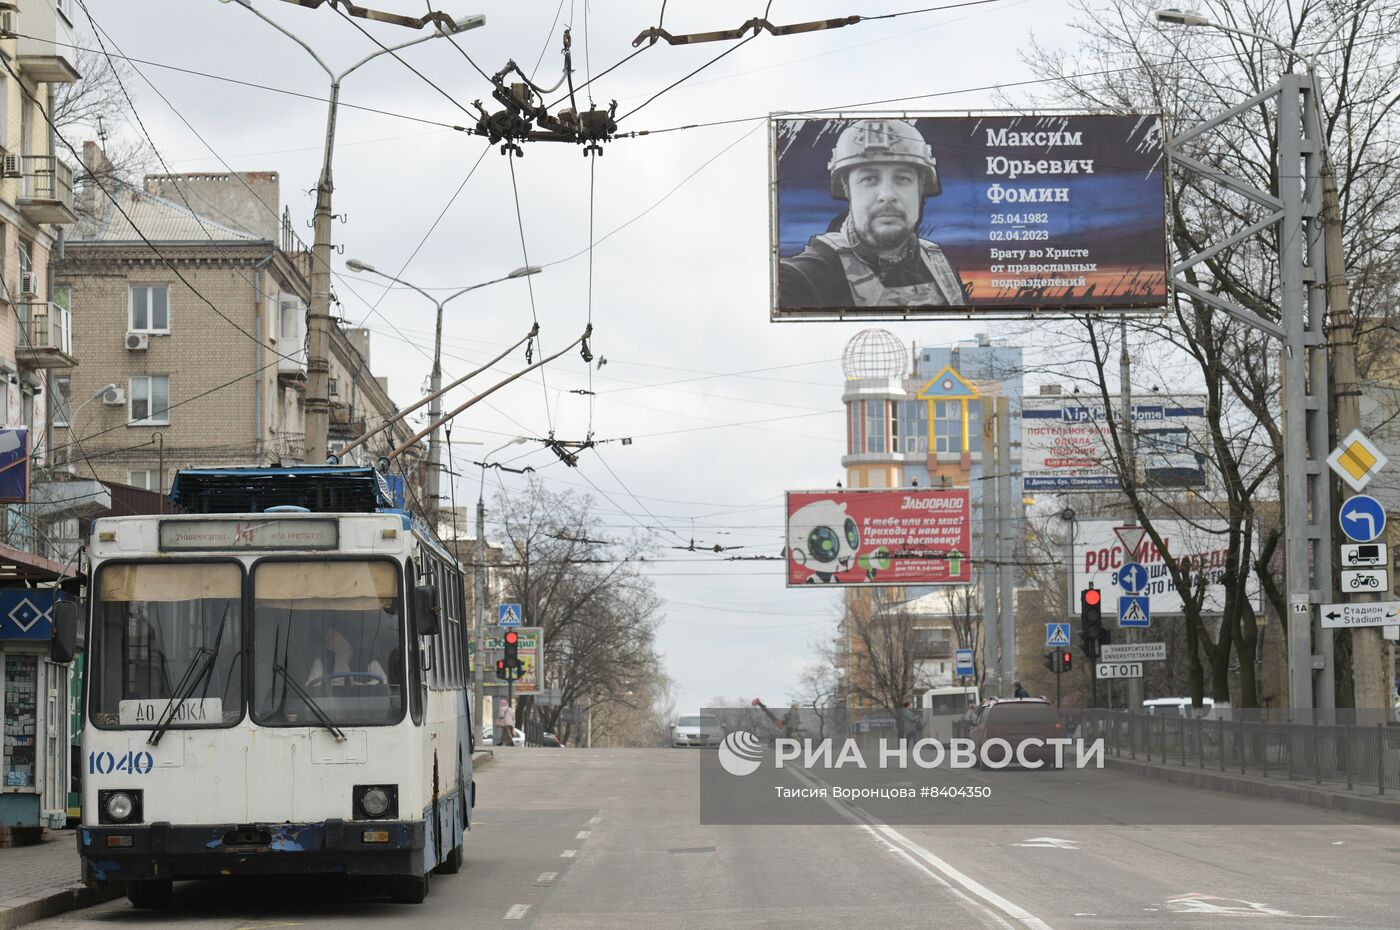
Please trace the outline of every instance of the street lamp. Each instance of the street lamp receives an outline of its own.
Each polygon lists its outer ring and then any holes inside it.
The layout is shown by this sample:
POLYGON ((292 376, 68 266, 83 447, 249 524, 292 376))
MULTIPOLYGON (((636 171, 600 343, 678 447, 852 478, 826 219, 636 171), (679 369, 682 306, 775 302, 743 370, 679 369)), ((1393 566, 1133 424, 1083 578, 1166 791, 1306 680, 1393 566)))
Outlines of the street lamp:
MULTIPOLYGON (((476 539, 475 543, 473 639, 476 651, 475 672, 473 676, 473 705, 479 714, 482 707, 485 658, 483 643, 486 588, 485 580, 484 477, 489 459, 502 450, 528 441, 528 437, 518 436, 485 454, 480 462, 481 476, 476 513, 476 539)), ((487 725, 491 722, 488 714, 487 725)))
MULTIPOLYGON (((429 394, 434 395, 429 407, 429 422, 436 424, 441 416, 441 397, 437 396, 442 388, 441 354, 443 311, 446 304, 468 292, 511 279, 531 276, 544 270, 541 266, 528 265, 514 269, 505 276, 465 287, 439 300, 422 288, 360 260, 352 258, 345 262, 347 270, 373 274, 402 285, 418 293, 434 303, 436 312, 434 352, 429 394)), ((431 517, 438 511, 440 466, 439 428, 435 427, 430 435, 428 472, 426 494, 431 517)))
POLYGON ((437 38, 453 35, 485 25, 485 16, 478 14, 454 20, 454 28, 450 31, 439 28, 431 34, 392 46, 378 48, 338 74, 332 70, 309 44, 253 6, 251 0, 220 0, 235 3, 265 22, 303 48, 330 79, 329 105, 322 168, 317 184, 317 198, 314 219, 313 258, 310 283, 311 298, 307 313, 308 329, 307 363, 308 377, 305 416, 306 445, 310 458, 325 458, 329 423, 328 368, 331 227, 332 161, 340 85, 344 78, 374 58, 437 38))

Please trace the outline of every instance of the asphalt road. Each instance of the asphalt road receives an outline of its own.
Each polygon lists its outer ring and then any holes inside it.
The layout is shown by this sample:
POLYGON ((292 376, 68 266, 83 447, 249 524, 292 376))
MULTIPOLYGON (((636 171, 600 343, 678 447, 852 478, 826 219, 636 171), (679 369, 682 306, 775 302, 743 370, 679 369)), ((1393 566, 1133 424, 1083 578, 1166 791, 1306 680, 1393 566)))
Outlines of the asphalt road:
MULTIPOLYGON (((177 927, 195 930, 409 926, 425 930, 524 926, 573 930, 700 928, 898 928, 1052 930, 1162 928, 1200 930, 1236 925, 1367 930, 1400 924, 1395 912, 1394 876, 1400 873, 1400 826, 1318 811, 1302 826, 1133 826, 1135 808, 1148 805, 1188 805, 1238 815, 1240 805, 1258 805, 1261 823, 1275 804, 1172 786, 1108 771, 1108 826, 887 826, 844 804, 845 826, 701 826, 698 819, 696 751, 680 750, 503 750, 479 774, 478 825, 467 838, 466 865, 458 875, 435 877, 429 900, 420 906, 389 904, 370 884, 340 880, 181 883, 168 910, 136 912, 123 900, 41 922, 36 929, 177 927)), ((1055 799, 1057 773, 1006 772, 987 775, 998 791, 1055 799)))

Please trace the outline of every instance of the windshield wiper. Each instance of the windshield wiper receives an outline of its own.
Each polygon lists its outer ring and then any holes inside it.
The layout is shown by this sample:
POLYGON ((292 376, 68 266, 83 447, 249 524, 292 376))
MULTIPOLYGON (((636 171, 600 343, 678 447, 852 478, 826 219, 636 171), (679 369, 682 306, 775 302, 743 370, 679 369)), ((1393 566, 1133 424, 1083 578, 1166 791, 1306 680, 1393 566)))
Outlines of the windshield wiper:
POLYGON ((164 734, 168 730, 180 708, 212 671, 217 655, 217 650, 201 646, 196 652, 197 659, 189 665, 162 717, 148 738, 148 745, 157 745, 164 734))
POLYGON ((172 723, 180 708, 207 679, 215 666, 231 604, 226 606, 213 647, 201 646, 196 651, 196 660, 191 662, 176 689, 173 697, 169 700, 166 711, 148 738, 148 745, 157 745, 172 723))
POLYGON ((347 738, 343 731, 334 725, 329 716, 324 710, 299 683, 298 684, 282 665, 275 663, 272 667, 274 672, 281 675, 285 683, 301 698, 317 717, 321 725, 335 736, 338 742, 344 742, 347 738))

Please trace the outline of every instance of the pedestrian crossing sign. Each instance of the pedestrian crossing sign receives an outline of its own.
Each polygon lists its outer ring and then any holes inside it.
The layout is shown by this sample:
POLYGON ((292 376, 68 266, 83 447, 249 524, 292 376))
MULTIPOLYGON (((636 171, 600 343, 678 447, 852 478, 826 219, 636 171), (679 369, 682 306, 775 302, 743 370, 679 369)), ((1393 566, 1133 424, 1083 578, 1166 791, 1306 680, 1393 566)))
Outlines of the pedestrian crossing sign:
POLYGON ((498 605, 498 626, 503 627, 519 627, 522 623, 522 613, 520 604, 507 603, 498 605))
POLYGON ((1133 596, 1120 596, 1118 600, 1118 615, 1120 627, 1141 627, 1145 628, 1150 626, 1150 598, 1144 594, 1133 596))
POLYGON ((1046 647, 1070 647, 1070 623, 1046 623, 1046 647))

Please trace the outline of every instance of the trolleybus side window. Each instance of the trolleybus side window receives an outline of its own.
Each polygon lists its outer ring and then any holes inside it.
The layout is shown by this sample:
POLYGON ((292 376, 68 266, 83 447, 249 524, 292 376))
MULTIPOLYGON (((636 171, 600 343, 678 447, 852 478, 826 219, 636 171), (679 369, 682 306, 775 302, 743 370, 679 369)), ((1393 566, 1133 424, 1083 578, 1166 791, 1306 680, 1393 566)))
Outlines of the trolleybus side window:
MULTIPOLYGON (((425 657, 423 646, 423 637, 418 634, 414 623, 408 623, 407 628, 407 641, 409 648, 407 667, 408 673, 409 708, 411 719, 414 724, 422 724, 423 718, 424 692, 427 686, 424 674, 425 657)), ((406 577, 411 580, 416 578, 414 563, 410 559, 407 565, 406 577)), ((409 598, 405 602, 412 603, 413 599, 409 598)))
POLYGON ((390 561, 351 560, 297 561, 264 560, 253 568, 253 720, 264 726, 372 725, 397 723, 403 716, 404 700, 403 612, 397 565, 390 561))
POLYGON ((101 566, 97 580, 93 643, 89 647, 90 675, 90 720, 100 728, 124 727, 152 729, 163 723, 171 727, 232 726, 243 717, 243 648, 242 569, 236 562, 203 562, 195 563, 118 563, 101 566))

